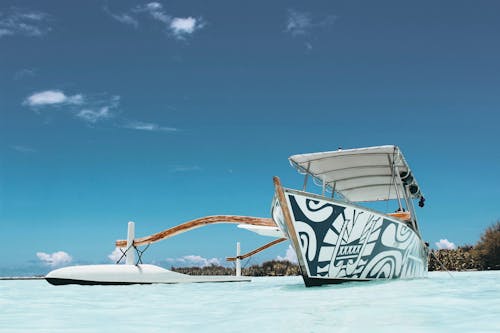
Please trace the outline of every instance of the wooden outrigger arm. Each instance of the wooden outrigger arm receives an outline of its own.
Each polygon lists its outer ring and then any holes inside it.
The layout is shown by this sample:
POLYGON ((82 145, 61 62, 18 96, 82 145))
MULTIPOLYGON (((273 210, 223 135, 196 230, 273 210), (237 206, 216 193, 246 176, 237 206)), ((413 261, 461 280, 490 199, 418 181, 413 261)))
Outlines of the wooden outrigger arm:
POLYGON ((279 238, 260 247, 254 250, 242 255, 235 257, 227 257, 226 260, 229 261, 235 261, 238 259, 244 259, 254 255, 270 247, 280 243, 288 239, 286 238, 279 238))
MULTIPOLYGON (((135 238, 133 244, 135 246, 145 245, 160 241, 167 238, 201 227, 211 224, 225 223, 240 224, 247 224, 259 226, 264 226, 275 227, 277 226, 271 218, 263 218, 246 216, 226 215, 218 215, 214 216, 208 216, 189 221, 155 234, 140 238, 135 238)), ((127 240, 117 240, 115 243, 116 247, 120 247, 122 248, 127 246, 127 240)), ((273 244, 268 246, 275 245, 273 244)))

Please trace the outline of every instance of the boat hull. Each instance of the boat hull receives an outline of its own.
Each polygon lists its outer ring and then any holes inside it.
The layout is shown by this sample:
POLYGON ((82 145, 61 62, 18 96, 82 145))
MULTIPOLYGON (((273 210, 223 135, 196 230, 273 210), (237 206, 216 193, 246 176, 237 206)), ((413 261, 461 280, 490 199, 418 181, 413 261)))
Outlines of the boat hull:
POLYGON ((140 265, 86 265, 65 267, 49 272, 45 278, 48 283, 55 285, 65 285, 69 284, 90 285, 117 285, 146 284, 165 283, 163 284, 186 283, 230 282, 237 282, 250 281, 250 277, 234 276, 195 276, 178 273, 153 265, 142 264, 140 265))
POLYGON ((283 188, 283 195, 281 201, 278 194, 273 200, 272 217, 281 230, 290 240, 298 259, 305 285, 314 286, 354 281, 366 281, 382 279, 418 278, 427 276, 427 259, 428 249, 417 233, 406 222, 365 208, 303 192, 283 188))

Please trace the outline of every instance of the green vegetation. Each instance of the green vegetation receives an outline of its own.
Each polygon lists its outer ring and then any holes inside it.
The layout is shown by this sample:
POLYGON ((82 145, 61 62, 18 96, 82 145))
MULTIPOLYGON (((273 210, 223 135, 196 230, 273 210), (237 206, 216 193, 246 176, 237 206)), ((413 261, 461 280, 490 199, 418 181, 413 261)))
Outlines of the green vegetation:
MULTIPOLYGON (((247 276, 285 276, 300 275, 300 271, 299 266, 288 261, 283 261, 274 260, 270 261, 266 261, 260 265, 253 265, 247 268, 242 268, 242 275, 247 276)), ((171 270, 177 272, 192 275, 235 275, 235 269, 216 265, 211 265, 204 267, 172 267, 171 270)))
POLYGON ((493 269, 497 270, 500 269, 500 220, 494 224, 487 228, 485 232, 484 232, 475 248, 478 253, 478 255, 482 260, 482 269, 493 269))
POLYGON ((449 270, 457 271, 464 270, 496 270, 500 269, 500 220, 485 230, 476 246, 462 246, 452 250, 439 250, 431 252, 429 258, 429 271, 435 271, 443 270, 438 260, 449 270))
POLYGON ((452 271, 475 270, 482 270, 482 261, 474 247, 466 245, 467 246, 462 246, 452 250, 443 249, 439 250, 431 250, 429 255, 428 270, 431 271, 440 271, 445 269, 452 271), (444 265, 444 268, 440 265, 444 265))
POLYGON ((291 276, 300 275, 300 270, 298 265, 290 262, 286 260, 283 261, 279 260, 273 260, 265 262, 260 265, 253 265, 249 267, 242 270, 243 275, 254 276, 291 276))
MULTIPOLYGON (((432 250, 429 254, 429 271, 438 271, 443 270, 440 261, 447 270, 455 271, 472 270, 500 270, 500 220, 485 230, 479 241, 475 246, 465 245, 452 250, 432 250)), ((260 265, 253 265, 247 268, 242 268, 242 274, 246 276, 287 276, 300 275, 300 271, 299 266, 288 261, 283 261, 273 260, 265 262, 260 265)), ((172 271, 193 275, 235 275, 235 269, 216 265, 202 267, 182 267, 178 268, 172 267, 172 271)))
POLYGON ((218 265, 211 264, 210 266, 200 267, 174 267, 172 266, 171 270, 180 273, 192 275, 235 275, 235 269, 233 268, 225 267, 218 265))

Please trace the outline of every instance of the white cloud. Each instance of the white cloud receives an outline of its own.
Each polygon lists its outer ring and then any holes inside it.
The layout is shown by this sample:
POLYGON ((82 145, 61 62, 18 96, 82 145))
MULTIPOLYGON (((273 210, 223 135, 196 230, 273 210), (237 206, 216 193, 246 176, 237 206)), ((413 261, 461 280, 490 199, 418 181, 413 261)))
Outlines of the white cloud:
POLYGON ((161 10, 162 6, 160 3, 156 2, 153 2, 146 4, 147 9, 150 10, 161 10))
POLYGON ((90 123, 95 123, 100 120, 112 117, 112 115, 108 106, 104 106, 97 110, 85 109, 82 110, 77 113, 76 116, 90 123))
POLYGON ((14 33, 13 31, 8 29, 0 28, 0 39, 2 36, 13 35, 14 33))
POLYGON ((34 107, 47 105, 64 104, 74 104, 78 105, 83 103, 83 96, 80 94, 69 96, 65 95, 63 91, 57 90, 45 90, 47 91, 38 92, 31 95, 26 98, 23 104, 28 105, 34 107))
POLYGON ((24 12, 26 13, 22 13, 18 14, 19 17, 32 20, 39 21, 44 20, 48 15, 44 13, 38 12, 24 12))
POLYGON ((138 26, 138 22, 136 19, 129 15, 124 13, 120 14, 110 14, 113 18, 122 23, 128 24, 134 26, 136 29, 138 26))
POLYGON ((102 98, 87 98, 88 100, 85 104, 83 109, 82 109, 76 113, 76 117, 81 119, 88 123, 93 124, 97 122, 111 118, 115 116, 114 112, 112 110, 118 107, 120 102, 120 96, 115 95, 110 97, 102 98))
POLYGON ((169 127, 161 126, 157 124, 148 122, 134 121, 129 121, 125 125, 121 126, 124 128, 137 130, 148 131, 158 131, 173 132, 177 131, 177 129, 172 127, 169 127))
POLYGON ((14 146, 10 146, 10 148, 19 152, 24 153, 32 153, 36 152, 36 150, 30 147, 18 145, 12 145, 14 146))
POLYGON ((303 35, 311 28, 312 24, 311 18, 309 13, 301 12, 290 9, 288 12, 286 31, 294 35, 303 35))
POLYGON ((171 20, 171 17, 168 15, 160 11, 159 11, 154 10, 150 11, 150 14, 153 18, 154 19, 166 24, 171 20))
POLYGON ((195 31, 203 27, 203 24, 198 22, 200 21, 192 17, 183 18, 177 17, 170 22, 170 28, 173 34, 178 38, 183 39, 185 35, 191 34, 195 31))
POLYGON ((179 263, 183 265, 184 266, 194 266, 203 267, 211 265, 220 265, 220 260, 217 258, 205 258, 201 256, 197 255, 189 255, 179 258, 167 258, 166 261, 170 263, 179 263))
POLYGON ((66 103, 72 104, 76 104, 78 105, 83 103, 83 96, 80 94, 76 94, 78 95, 75 95, 67 97, 67 99, 66 103))
POLYGON ((291 245, 289 245, 289 246, 284 257, 279 256, 278 254, 277 259, 282 261, 285 260, 289 261, 293 263, 298 263, 298 260, 296 254, 291 245))
POLYGON ((36 71, 33 69, 21 69, 14 74, 14 79, 16 80, 20 80, 25 78, 32 77, 36 75, 36 71))
POLYGON ((133 8, 132 11, 138 13, 145 12, 149 13, 156 12, 162 12, 163 5, 161 3, 155 2, 150 2, 150 3, 139 5, 133 8))
POLYGON ((204 22, 201 18, 187 17, 175 17, 165 12, 161 3, 157 2, 151 2, 146 4, 137 6, 124 13, 118 14, 114 14, 106 7, 104 8, 107 13, 116 20, 122 23, 132 25, 137 28, 139 24, 139 18, 144 19, 149 17, 151 19, 160 22, 171 35, 176 38, 181 40, 197 31, 205 26, 204 22))
POLYGON ((440 239, 440 241, 435 243, 438 249, 448 249, 446 250, 456 249, 456 245, 452 242, 451 242, 446 239, 440 239))
POLYGON ((140 13, 146 13, 150 15, 153 19, 161 22, 167 24, 171 21, 171 16, 167 15, 162 9, 163 9, 163 7, 160 3, 156 2, 152 2, 145 5, 140 5, 131 10, 133 11, 131 12, 140 13))
MULTIPOLYGON (((106 94, 90 95, 79 94, 67 95, 62 90, 48 90, 34 93, 26 98, 22 104, 30 107, 36 112, 48 107, 60 107, 64 106, 64 111, 73 115, 77 118, 91 125, 116 117, 117 113, 116 109, 119 107, 121 98, 118 95, 110 96, 106 94)), ((179 129, 172 127, 162 126, 156 123, 151 122, 133 121, 118 117, 117 123, 113 126, 129 129, 153 132, 175 132, 179 129)))
POLYGON ((88 123, 94 124, 99 121, 111 118, 115 115, 112 110, 118 107, 120 102, 120 96, 87 96, 82 94, 66 95, 62 90, 45 90, 47 91, 37 92, 29 96, 23 101, 23 105, 27 105, 37 111, 45 107, 52 106, 66 106, 66 111, 73 114, 78 118, 88 123))
POLYGON ((333 24, 337 17, 333 15, 328 15, 321 19, 313 21, 311 14, 306 12, 302 12, 291 9, 289 9, 288 12, 285 31, 289 33, 293 36, 307 35, 312 30, 316 28, 324 28, 329 26, 333 24))
POLYGON ((31 11, 22 11, 18 9, 12 9, 6 14, 0 13, 0 39, 2 36, 15 35, 20 35, 34 37, 41 36, 49 32, 51 28, 47 26, 48 17, 47 13, 31 11))
POLYGON ((139 23, 136 19, 129 14, 127 13, 115 13, 111 12, 107 6, 104 6, 104 11, 114 19, 121 23, 127 24, 132 26, 136 29, 138 27, 139 23))
POLYGON ((49 254, 42 252, 37 252, 36 254, 39 259, 45 264, 52 267, 62 266, 68 264, 72 261, 72 257, 67 253, 63 251, 59 251, 51 254, 49 254))
POLYGON ((115 248, 113 252, 112 252, 107 256, 111 261, 116 263, 117 261, 123 257, 124 259, 123 252, 121 251, 125 251, 125 248, 117 248, 119 247, 115 248))

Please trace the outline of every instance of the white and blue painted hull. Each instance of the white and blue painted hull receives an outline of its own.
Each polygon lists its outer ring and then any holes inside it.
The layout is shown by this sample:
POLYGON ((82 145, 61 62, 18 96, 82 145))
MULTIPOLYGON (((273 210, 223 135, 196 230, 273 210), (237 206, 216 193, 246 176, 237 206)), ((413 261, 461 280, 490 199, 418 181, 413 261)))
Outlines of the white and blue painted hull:
POLYGON ((281 203, 277 194, 273 200, 272 217, 281 230, 291 242, 296 253, 306 287, 354 281, 364 281, 380 279, 419 278, 427 276, 427 248, 417 232, 407 223, 399 219, 358 206, 304 192, 287 189, 283 189, 285 203, 281 203))

